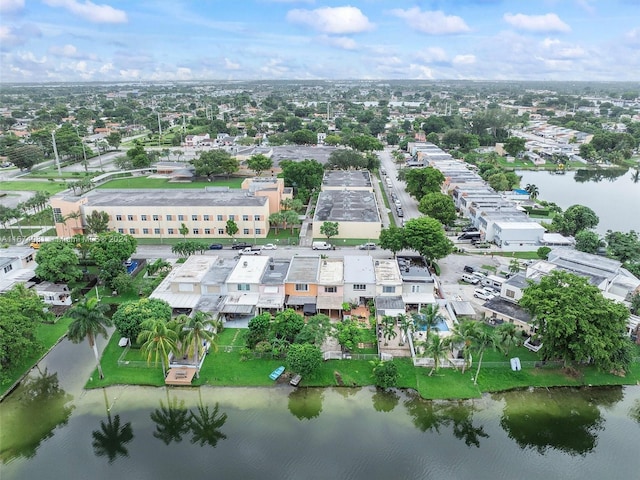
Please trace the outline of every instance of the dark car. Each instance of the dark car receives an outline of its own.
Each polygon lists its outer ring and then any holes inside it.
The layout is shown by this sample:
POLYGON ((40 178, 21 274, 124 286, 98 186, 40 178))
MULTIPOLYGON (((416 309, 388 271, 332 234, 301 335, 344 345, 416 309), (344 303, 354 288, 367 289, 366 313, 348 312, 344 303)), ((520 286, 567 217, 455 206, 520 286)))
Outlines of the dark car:
POLYGON ((474 268, 470 266, 464 266, 463 270, 468 273, 472 273, 474 272, 474 268))
POLYGON ((234 250, 241 250, 248 247, 251 247, 251 244, 244 242, 236 242, 238 243, 234 243, 231 248, 234 250))
POLYGON ((462 232, 470 232, 477 231, 477 229, 476 227, 472 225, 469 225, 462 228, 462 232))
POLYGON ((210 250, 218 250, 223 249, 223 245, 222 244, 214 243, 215 244, 211 244, 209 247, 210 250))
POLYGON ((397 210, 397 216, 400 217, 404 217, 403 209, 399 208, 397 210))

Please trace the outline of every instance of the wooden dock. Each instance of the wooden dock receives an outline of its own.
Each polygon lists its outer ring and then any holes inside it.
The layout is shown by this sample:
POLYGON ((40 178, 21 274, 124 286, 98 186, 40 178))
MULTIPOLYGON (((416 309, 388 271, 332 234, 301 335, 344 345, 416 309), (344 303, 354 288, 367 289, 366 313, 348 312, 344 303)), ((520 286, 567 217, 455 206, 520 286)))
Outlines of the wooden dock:
POLYGON ((191 385, 192 380, 196 373, 196 368, 171 368, 167 374, 165 381, 165 385, 173 385, 178 386, 191 385))

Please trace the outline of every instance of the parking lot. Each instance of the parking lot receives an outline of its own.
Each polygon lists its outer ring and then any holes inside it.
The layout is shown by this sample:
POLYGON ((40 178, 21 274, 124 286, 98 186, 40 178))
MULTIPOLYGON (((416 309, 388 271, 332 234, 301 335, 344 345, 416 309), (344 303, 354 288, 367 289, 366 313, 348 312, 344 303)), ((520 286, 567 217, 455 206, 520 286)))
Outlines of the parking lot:
MULTIPOLYGON (((475 288, 481 288, 480 284, 475 285, 467 283, 461 282, 462 275, 464 272, 464 266, 470 266, 476 271, 486 271, 482 266, 493 266, 498 271, 508 268, 509 258, 488 255, 475 255, 453 254, 439 262, 441 271, 440 278, 442 286, 442 290, 446 298, 451 299, 461 298, 463 300, 472 302, 475 306, 479 307, 485 302, 483 300, 473 297, 475 288)), ((494 272, 489 271, 490 274, 494 272)))

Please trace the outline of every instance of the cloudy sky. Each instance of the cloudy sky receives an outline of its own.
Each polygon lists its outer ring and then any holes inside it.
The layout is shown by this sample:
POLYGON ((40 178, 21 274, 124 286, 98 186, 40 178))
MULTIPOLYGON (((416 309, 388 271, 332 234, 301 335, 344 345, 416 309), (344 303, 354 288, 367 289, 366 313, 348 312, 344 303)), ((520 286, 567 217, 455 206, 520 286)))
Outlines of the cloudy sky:
POLYGON ((250 79, 439 79, 556 80, 640 80, 640 0, 269 0, 0 0, 0 82, 250 79))

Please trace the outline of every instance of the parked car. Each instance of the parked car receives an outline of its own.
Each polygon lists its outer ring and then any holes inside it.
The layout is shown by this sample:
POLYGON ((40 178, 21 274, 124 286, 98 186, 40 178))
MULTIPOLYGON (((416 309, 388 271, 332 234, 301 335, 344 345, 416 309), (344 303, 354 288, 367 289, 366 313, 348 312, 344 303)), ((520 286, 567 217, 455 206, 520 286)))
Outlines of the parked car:
POLYGON ((277 248, 277 246, 275 244, 269 243, 262 246, 263 251, 264 250, 276 250, 277 248))
POLYGON ((5 162, 0 165, 1 168, 8 168, 12 166, 13 164, 9 162, 5 162))
POLYGON ((223 249, 223 245, 218 243, 213 243, 215 244, 211 244, 209 247, 210 250, 219 250, 223 249))
POLYGON ((475 289, 474 292, 474 297, 478 298, 482 300, 490 300, 492 299, 496 296, 490 293, 489 293, 483 289, 475 289))
POLYGON ((474 284, 474 285, 479 283, 480 281, 480 279, 470 274, 466 273, 462 275, 462 281, 466 282, 467 283, 474 284))
POLYGON ((237 242, 233 244, 231 248, 235 250, 242 250, 248 247, 252 247, 250 246, 252 245, 246 242, 237 242))
POLYGON ((477 229, 476 227, 472 225, 469 225, 462 228, 462 232, 468 232, 477 231, 477 229))
POLYGON ((500 293, 495 289, 491 287, 485 286, 481 289, 488 293, 495 296, 500 293))
POLYGON ((397 216, 400 217, 404 217, 403 209, 399 208, 397 210, 397 216))
POLYGON ((40 248, 41 245, 40 242, 31 242, 30 245, 31 248, 36 249, 36 250, 40 248))
POLYGON ((320 241, 316 241, 312 243, 312 249, 315 250, 335 250, 335 246, 327 242, 320 241))
POLYGON ((474 268, 470 266, 464 266, 463 271, 469 273, 474 273, 474 268))
POLYGON ((358 248, 361 250, 375 250, 377 247, 375 243, 368 242, 370 243, 361 244, 358 248))
POLYGON ((240 253, 240 255, 260 255, 262 250, 260 247, 256 246, 251 246, 244 248, 240 253))

